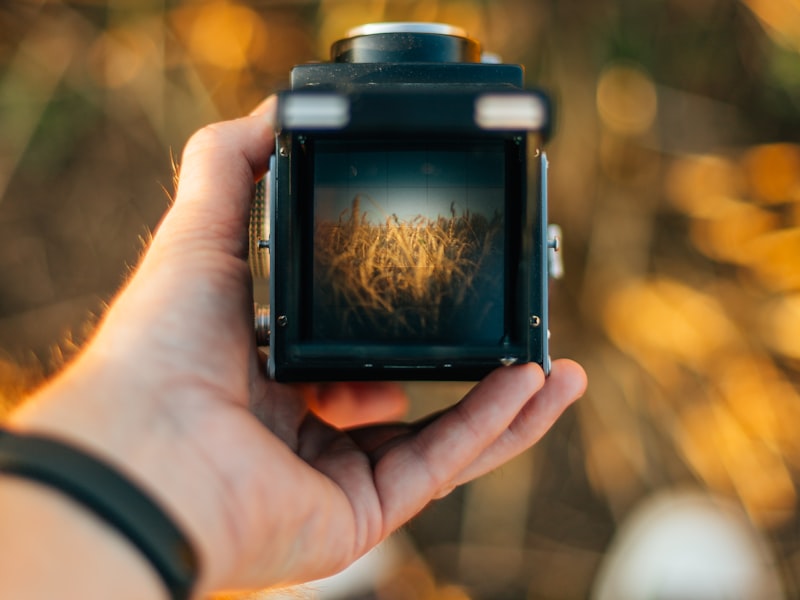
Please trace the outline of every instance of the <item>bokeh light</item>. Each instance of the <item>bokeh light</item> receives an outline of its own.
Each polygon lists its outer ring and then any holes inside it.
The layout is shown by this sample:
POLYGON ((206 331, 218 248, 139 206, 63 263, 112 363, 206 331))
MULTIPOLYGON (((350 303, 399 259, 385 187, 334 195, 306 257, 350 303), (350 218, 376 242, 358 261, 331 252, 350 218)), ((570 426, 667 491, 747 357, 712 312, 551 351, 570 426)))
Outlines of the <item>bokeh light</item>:
POLYGON ((635 135, 645 133, 654 123, 657 113, 657 92, 653 81, 645 71, 636 65, 616 64, 610 66, 601 74, 597 88, 597 107, 599 116, 607 127, 616 133, 627 135, 635 135))
POLYGON ((767 344, 781 354, 791 359, 800 361, 800 294, 794 293, 782 297, 768 304, 763 308, 764 328, 764 333, 767 344))
POLYGON ((782 143, 759 145, 748 151, 742 159, 742 165, 748 181, 749 192, 756 201, 771 204, 791 202, 800 202, 800 146, 795 144, 782 143))
MULTIPOLYGON (((406 528, 414 549, 373 595, 382 600, 588 598, 614 539, 640 503, 674 488, 690 488, 736 505, 767 544, 788 597, 800 597, 800 516, 797 509, 800 475, 800 200, 800 2, 796 0, 572 0, 291 0, 275 2, 244 0, 86 0, 71 2, 11 2, 0 7, 0 345, 0 412, 79 349, 104 305, 121 285, 170 201, 174 162, 191 133, 206 123, 247 113, 264 97, 287 86, 292 65, 327 58, 330 44, 356 25, 379 20, 451 22, 480 39, 485 49, 526 67, 526 84, 551 91, 558 119, 549 147, 551 220, 563 228, 566 277, 552 286, 552 352, 580 360, 589 371, 590 391, 534 450, 500 470, 432 505, 406 528)), ((469 385, 408 383, 414 418, 454 403, 469 385)))
POLYGON ((261 54, 271 41, 267 37, 265 28, 258 12, 245 5, 222 0, 198 5, 187 17, 190 21, 187 43, 190 54, 198 60, 222 69, 233 70, 241 70, 250 64, 253 57, 261 54))
POLYGON ((800 50, 800 5, 794 0, 744 0, 744 2, 754 13, 763 24, 767 32, 774 40, 795 50, 800 50))

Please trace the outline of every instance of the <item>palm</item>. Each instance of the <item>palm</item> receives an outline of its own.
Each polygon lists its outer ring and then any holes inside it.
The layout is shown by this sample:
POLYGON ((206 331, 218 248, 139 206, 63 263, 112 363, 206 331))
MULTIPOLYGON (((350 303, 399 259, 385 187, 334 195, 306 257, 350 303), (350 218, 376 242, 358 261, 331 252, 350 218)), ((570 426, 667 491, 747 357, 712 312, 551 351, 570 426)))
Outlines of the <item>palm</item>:
MULTIPOLYGON (((582 376, 572 363, 558 361, 546 387, 533 397, 545 381, 539 368, 531 365, 500 370, 483 381, 459 404, 424 424, 381 424, 342 431, 322 421, 309 411, 301 389, 261 380, 250 412, 238 410, 234 405, 214 406, 225 413, 208 419, 216 433, 202 432, 202 442, 225 444, 207 452, 215 462, 213 471, 224 476, 223 486, 214 486, 230 496, 222 501, 234 530, 247 533, 215 547, 227 553, 231 569, 248 564, 247 572, 228 572, 221 577, 249 586, 301 581, 333 574, 363 554, 422 509, 429 502, 462 483, 492 469, 531 445, 548 429, 572 397, 563 389, 582 385, 582 376), (294 549, 276 556, 275 548, 294 549), (237 435, 234 447, 229 443, 230 435, 237 435)), ((368 401, 371 388, 359 385, 358 392, 368 401)), ((338 386, 338 394, 346 394, 346 386, 338 386)))
MULTIPOLYGON (((212 575, 213 581, 233 581, 246 586, 302 581, 335 573, 379 542, 429 503, 455 486, 493 469, 537 441, 584 385, 582 370, 573 363, 557 360, 546 386, 542 370, 533 364, 500 369, 485 379, 461 402, 423 425, 386 424, 342 430, 321 420, 309 407, 318 396, 313 386, 293 387, 268 381, 258 361, 250 322, 246 317, 248 303, 247 268, 242 259, 223 253, 210 260, 216 251, 200 248, 182 257, 182 269, 193 275, 182 278, 178 289, 162 249, 154 245, 141 268, 149 276, 133 283, 128 290, 128 303, 151 302, 154 294, 186 298, 186 302, 173 302, 174 313, 157 313, 147 327, 136 330, 146 340, 135 344, 153 350, 152 332, 166 344, 157 371, 170 378, 193 383, 178 393, 186 400, 179 402, 173 389, 168 401, 177 406, 208 481, 215 511, 222 515, 214 530, 206 524, 204 545, 216 558, 211 562, 223 570, 212 575), (215 281, 219 273, 209 272, 207 265, 228 263, 224 282, 215 281), (193 340, 192 348, 180 353, 170 352, 174 340, 193 340), (291 549, 276 557, 275 548, 291 549), (240 565, 248 565, 247 572, 239 572, 240 565)), ((349 402, 351 417, 338 425, 397 415, 397 407, 405 405, 398 388, 382 384, 340 384, 327 388, 327 405, 349 402)), ((109 317, 125 312, 118 305, 109 317)))

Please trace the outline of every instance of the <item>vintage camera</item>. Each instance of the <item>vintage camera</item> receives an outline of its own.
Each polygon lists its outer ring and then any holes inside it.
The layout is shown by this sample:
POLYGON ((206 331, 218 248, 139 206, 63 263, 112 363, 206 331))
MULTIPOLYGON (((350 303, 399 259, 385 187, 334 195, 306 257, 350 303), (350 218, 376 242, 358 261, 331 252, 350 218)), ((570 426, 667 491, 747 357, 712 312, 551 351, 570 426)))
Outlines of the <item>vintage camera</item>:
POLYGON ((548 371, 548 279, 557 269, 558 237, 548 230, 545 143, 552 127, 549 97, 539 91, 523 89, 523 68, 482 55, 480 45, 455 26, 430 23, 381 23, 360 26, 332 45, 332 62, 299 65, 291 72, 291 89, 279 94, 276 122, 276 152, 256 200, 251 227, 251 264, 255 275, 268 275, 269 309, 256 297, 256 326, 261 344, 269 346, 269 375, 280 381, 381 380, 477 380, 499 366, 534 361, 548 371))

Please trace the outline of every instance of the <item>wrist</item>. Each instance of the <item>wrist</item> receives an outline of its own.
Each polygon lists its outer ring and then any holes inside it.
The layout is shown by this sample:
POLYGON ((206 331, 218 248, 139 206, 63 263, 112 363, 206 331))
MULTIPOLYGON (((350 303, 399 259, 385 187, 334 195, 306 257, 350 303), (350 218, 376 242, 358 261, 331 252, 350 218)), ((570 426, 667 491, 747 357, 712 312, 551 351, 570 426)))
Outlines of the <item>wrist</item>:
POLYGON ((189 600, 194 589, 199 569, 196 551, 186 536, 152 496, 102 459, 85 449, 51 436, 18 433, 3 427, 0 431, 0 473, 37 482, 59 492, 88 511, 137 549, 159 576, 171 600, 189 600))
POLYGON ((197 471, 203 467, 202 462, 187 456, 178 440, 182 435, 178 421, 168 419, 154 404, 155 393, 147 387, 149 382, 131 381, 119 375, 114 366, 103 360, 82 356, 79 360, 12 414, 8 421, 10 428, 21 433, 47 435, 84 449, 106 463, 153 498, 174 523, 184 532, 198 552, 203 568, 196 589, 206 589, 215 570, 207 568, 211 562, 209 537, 217 536, 214 497, 198 487, 197 471))
POLYGON ((18 598, 54 598, 58 597, 136 599, 159 599, 167 597, 162 582, 140 554, 118 534, 82 507, 57 491, 35 482, 11 476, 0 475, 0 551, 5 558, 0 562, 0 579, 3 583, 3 596, 18 598))

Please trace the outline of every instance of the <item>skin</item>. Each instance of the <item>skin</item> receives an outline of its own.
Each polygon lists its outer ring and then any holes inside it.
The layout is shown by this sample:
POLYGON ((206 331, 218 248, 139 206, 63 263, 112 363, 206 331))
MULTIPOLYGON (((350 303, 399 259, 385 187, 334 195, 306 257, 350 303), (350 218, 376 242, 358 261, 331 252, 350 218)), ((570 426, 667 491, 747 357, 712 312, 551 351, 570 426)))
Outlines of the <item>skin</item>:
MULTIPOLYGON (((189 535, 201 555, 202 567, 196 598, 220 589, 253 589, 303 582, 336 573, 380 542, 431 502, 459 485, 492 470, 537 442, 568 406, 584 392, 586 381, 582 367, 569 360, 557 360, 548 379, 536 364, 498 369, 478 384, 457 405, 420 423, 390 422, 404 411, 407 401, 400 387, 390 383, 287 386, 266 379, 252 331, 252 293, 247 258, 247 225, 254 182, 264 174, 273 148, 274 100, 269 99, 248 117, 208 126, 193 136, 185 148, 175 202, 164 218, 134 276, 112 304, 94 338, 70 366, 9 417, 6 426, 23 431, 45 432, 97 453, 153 494, 189 535)), ((14 549, 15 561, 0 561, 0 588, 7 597, 164 598, 166 593, 148 565, 121 537, 55 491, 32 482, 0 477, 0 554, 14 549)))

